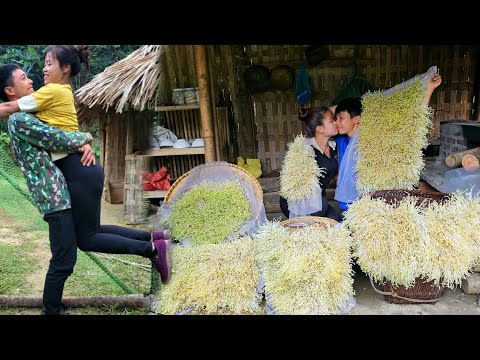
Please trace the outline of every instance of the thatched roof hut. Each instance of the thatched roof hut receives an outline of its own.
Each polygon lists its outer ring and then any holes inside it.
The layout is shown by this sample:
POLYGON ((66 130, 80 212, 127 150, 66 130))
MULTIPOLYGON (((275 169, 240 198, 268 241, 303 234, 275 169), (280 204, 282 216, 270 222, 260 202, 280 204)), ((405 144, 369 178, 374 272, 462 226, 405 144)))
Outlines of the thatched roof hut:
POLYGON ((168 167, 173 179, 178 178, 193 167, 202 163, 216 159, 215 129, 211 123, 211 99, 206 66, 206 58, 203 46, 144 45, 123 59, 108 67, 85 85, 76 91, 76 106, 80 125, 99 124, 100 136, 100 161, 105 171, 106 201, 112 201, 111 188, 121 189, 131 164, 139 159, 138 155, 132 155, 138 150, 148 158, 147 170, 153 172, 164 166, 168 167), (152 129, 155 122, 175 133, 178 138, 203 138, 205 145, 202 149, 175 150, 159 149, 149 150, 152 143, 152 129), (203 92, 200 96, 200 102, 186 106, 170 106, 172 88, 199 87, 203 84, 203 92), (201 81, 197 79, 197 71, 204 74, 201 81), (196 55, 199 47, 201 52, 196 57, 196 55))
POLYGON ((136 110, 141 111, 147 108, 148 104, 157 98, 160 84, 161 67, 160 66, 160 56, 162 49, 162 45, 145 45, 134 51, 130 55, 108 67, 101 73, 97 74, 90 82, 76 91, 76 97, 78 114, 80 123, 89 123, 93 121, 98 117, 100 113, 105 113, 112 109, 117 113, 122 113, 128 106, 136 110))

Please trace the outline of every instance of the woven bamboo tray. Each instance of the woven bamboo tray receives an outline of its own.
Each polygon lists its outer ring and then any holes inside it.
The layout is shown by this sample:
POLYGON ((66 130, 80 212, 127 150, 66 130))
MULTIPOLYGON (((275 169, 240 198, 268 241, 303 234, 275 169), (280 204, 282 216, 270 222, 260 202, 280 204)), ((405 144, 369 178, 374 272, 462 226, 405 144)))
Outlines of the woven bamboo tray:
POLYGON ((316 226, 324 228, 334 227, 338 222, 330 218, 325 217, 311 216, 304 216, 302 217, 290 218, 279 223, 288 229, 286 230, 293 231, 309 226, 316 226))
MULTIPOLYGON (((228 166, 232 169, 235 174, 239 175, 242 180, 247 182, 253 187, 254 193, 256 197, 259 201, 263 202, 263 191, 261 185, 257 179, 252 175, 244 169, 234 164, 229 163, 228 166)), ((184 179, 189 176, 190 170, 177 179, 172 185, 164 198, 164 202, 168 202, 175 194, 180 188, 184 179)))
MULTIPOLYGON (((403 286, 393 287, 389 281, 385 281, 384 285, 383 292, 376 289, 372 281, 371 283, 374 290, 384 295, 386 299, 389 303, 400 304, 409 304, 428 303, 435 304, 444 292, 446 288, 433 285, 433 281, 427 282, 422 279, 417 278, 414 286, 407 289, 403 286)), ((396 204, 404 198, 410 195, 417 198, 416 206, 427 206, 433 203, 441 203, 449 198, 449 194, 438 192, 434 192, 419 190, 381 190, 373 193, 371 196, 376 199, 380 198, 389 204, 396 204)))

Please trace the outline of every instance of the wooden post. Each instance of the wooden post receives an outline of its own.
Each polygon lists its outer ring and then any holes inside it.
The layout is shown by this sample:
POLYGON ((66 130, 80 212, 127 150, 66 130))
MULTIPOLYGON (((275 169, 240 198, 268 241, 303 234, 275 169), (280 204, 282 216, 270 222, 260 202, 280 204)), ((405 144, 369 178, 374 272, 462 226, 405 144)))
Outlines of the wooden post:
POLYGON ((107 120, 103 120, 103 117, 100 121, 99 137, 100 149, 100 157, 99 161, 101 166, 104 167, 105 163, 105 154, 106 134, 106 126, 107 120))
POLYGON ((211 100, 209 92, 209 80, 207 66, 206 45, 194 45, 194 50, 198 85, 199 89, 199 95, 202 135, 204 141, 205 151, 205 163, 216 161, 215 152, 215 142, 211 100))
POLYGON ((214 58, 215 60, 213 45, 209 45, 207 49, 207 55, 209 59, 213 59, 208 63, 208 69, 210 85, 210 94, 212 106, 212 110, 215 109, 213 112, 213 120, 215 137, 216 159, 217 161, 223 160, 220 148, 220 141, 222 140, 219 135, 219 121, 217 113, 218 109, 216 105, 215 96, 216 91, 215 88, 215 81, 213 77, 214 71, 213 72, 214 62, 214 58))
POLYGON ((133 110, 129 110, 127 116, 127 120, 126 149, 126 155, 129 155, 133 153, 133 149, 134 141, 133 137, 134 133, 133 123, 134 121, 134 112, 133 110))

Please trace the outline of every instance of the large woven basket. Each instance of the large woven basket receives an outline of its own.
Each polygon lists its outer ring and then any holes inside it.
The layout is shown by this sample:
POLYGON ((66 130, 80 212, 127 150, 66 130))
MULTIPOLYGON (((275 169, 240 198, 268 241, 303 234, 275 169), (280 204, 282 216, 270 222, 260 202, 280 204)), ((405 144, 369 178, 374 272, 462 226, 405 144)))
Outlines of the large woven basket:
MULTIPOLYGON (((386 299, 389 303, 400 304, 411 304, 426 303, 435 304, 444 292, 446 288, 433 285, 433 281, 428 282, 418 277, 414 286, 407 289, 403 286, 393 287, 389 281, 385 281, 384 286, 384 291, 379 293, 384 294, 386 299)), ((441 203, 449 198, 449 194, 438 192, 434 192, 419 190, 381 190, 373 193, 371 196, 376 199, 380 198, 389 204, 395 204, 408 196, 413 196, 417 198, 416 206, 427 206, 434 202, 441 203)))
POLYGON ((428 282, 418 277, 414 286, 408 289, 401 285, 397 287, 392 287, 391 283, 387 281, 384 284, 383 292, 392 293, 384 296, 389 303, 400 304, 418 304, 420 299, 422 302, 427 302, 434 305, 440 299, 446 288, 433 285, 433 281, 428 282))
POLYGON ((330 218, 325 217, 311 216, 304 216, 302 217, 290 218, 279 223, 290 231, 295 231, 302 228, 309 226, 314 226, 318 227, 327 228, 335 226, 338 222, 330 218))
POLYGON ((389 204, 394 204, 400 201, 409 195, 417 198, 417 206, 427 206, 433 202, 441 203, 449 198, 449 194, 444 193, 440 192, 432 192, 420 190, 380 190, 372 193, 371 196, 373 199, 381 198, 389 204))
MULTIPOLYGON (((261 185, 257 179, 246 170, 234 164, 227 164, 233 171, 237 175, 239 175, 242 180, 247 182, 253 187, 254 193, 256 197, 259 201, 263 202, 263 191, 261 185)), ((166 195, 163 201, 167 202, 174 196, 177 191, 181 188, 183 180, 189 175, 190 171, 188 171, 177 179, 172 185, 166 195)))

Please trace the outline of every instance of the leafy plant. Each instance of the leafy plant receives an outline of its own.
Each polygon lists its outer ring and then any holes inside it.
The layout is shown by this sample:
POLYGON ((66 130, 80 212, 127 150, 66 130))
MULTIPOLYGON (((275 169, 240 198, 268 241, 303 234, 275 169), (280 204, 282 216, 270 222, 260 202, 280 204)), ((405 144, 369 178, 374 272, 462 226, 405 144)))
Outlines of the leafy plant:
POLYGON ((0 132, 0 145, 6 145, 10 144, 11 139, 10 138, 6 132, 0 132))
MULTIPOLYGON (((20 66, 34 82, 34 88, 37 89, 43 85, 43 53, 47 45, 5 45, 0 47, 0 63, 14 63, 20 66)), ((125 57, 141 45, 89 45, 89 49, 91 53, 90 62, 90 72, 82 70, 80 74, 73 78, 73 87, 77 89, 87 83, 97 74, 101 72, 107 67, 125 57)))

